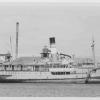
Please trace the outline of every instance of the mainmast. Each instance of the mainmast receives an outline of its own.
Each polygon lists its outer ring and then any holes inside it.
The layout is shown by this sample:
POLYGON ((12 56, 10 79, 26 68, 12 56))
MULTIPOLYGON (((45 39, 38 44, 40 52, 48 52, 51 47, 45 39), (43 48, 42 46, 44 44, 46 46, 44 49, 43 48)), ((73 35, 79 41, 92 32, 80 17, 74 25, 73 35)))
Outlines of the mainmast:
POLYGON ((92 49, 93 59, 94 67, 96 67, 96 63, 95 56, 95 42, 93 37, 92 40, 92 46, 91 44, 92 49))

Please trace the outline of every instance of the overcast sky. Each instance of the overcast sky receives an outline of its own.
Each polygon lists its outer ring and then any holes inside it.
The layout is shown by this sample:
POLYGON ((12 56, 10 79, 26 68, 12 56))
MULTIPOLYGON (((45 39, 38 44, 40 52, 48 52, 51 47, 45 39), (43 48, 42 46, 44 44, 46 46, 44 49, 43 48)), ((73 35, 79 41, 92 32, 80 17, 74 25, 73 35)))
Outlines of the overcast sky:
POLYGON ((19 56, 26 56, 39 55, 44 45, 48 45, 49 47, 49 37, 51 36, 55 36, 56 38, 56 46, 58 50, 64 53, 69 54, 75 54, 76 56, 87 57, 92 55, 91 46, 92 35, 94 35, 95 43, 96 44, 95 48, 96 56, 100 56, 100 4, 84 4, 72 3, 74 4, 62 3, 26 3, 28 4, 22 3, 19 4, 15 3, 10 4, 12 3, 6 4, 0 4, 0 53, 5 53, 11 50, 10 41, 10 35, 12 38, 13 55, 15 52, 15 42, 16 26, 16 22, 18 21, 20 25, 19 26, 19 56))

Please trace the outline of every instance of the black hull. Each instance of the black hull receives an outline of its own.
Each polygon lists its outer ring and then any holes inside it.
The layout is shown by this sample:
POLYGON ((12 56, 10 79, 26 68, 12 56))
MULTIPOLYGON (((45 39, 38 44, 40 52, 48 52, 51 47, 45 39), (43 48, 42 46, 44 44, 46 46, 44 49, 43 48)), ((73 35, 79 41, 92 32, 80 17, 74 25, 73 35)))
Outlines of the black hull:
POLYGON ((81 78, 77 79, 0 79, 0 83, 85 83, 85 79, 79 79, 81 78))

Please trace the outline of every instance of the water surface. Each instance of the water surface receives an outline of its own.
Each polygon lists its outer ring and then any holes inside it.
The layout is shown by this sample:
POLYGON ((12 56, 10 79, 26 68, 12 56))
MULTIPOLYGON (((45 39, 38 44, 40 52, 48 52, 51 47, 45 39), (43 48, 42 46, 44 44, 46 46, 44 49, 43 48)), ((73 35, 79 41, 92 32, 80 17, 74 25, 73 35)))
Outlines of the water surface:
POLYGON ((95 97, 100 96, 100 84, 73 84, 57 83, 0 83, 0 96, 3 97, 95 97))

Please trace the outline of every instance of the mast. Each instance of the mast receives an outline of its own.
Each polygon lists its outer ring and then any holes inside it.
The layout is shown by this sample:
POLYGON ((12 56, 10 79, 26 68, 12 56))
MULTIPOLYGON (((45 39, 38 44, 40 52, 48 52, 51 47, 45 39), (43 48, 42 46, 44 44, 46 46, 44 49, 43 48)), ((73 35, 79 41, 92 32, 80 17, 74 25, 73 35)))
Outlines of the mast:
POLYGON ((17 22, 16 25, 16 49, 15 60, 18 56, 18 39, 19 27, 19 22, 17 22))
POLYGON ((12 40, 10 35, 10 40, 11 52, 12 57, 13 57, 13 53, 12 46, 12 40))
POLYGON ((95 70, 93 69, 96 69, 96 65, 95 54, 95 47, 94 49, 95 45, 94 41, 95 43, 94 38, 92 38, 92 45, 91 45, 93 57, 94 68, 90 71, 88 73, 86 78, 85 83, 89 83, 88 82, 91 76, 91 72, 95 70))
POLYGON ((93 59, 94 67, 96 67, 96 63, 95 56, 95 42, 93 37, 92 39, 92 43, 91 47, 92 49, 93 59))

